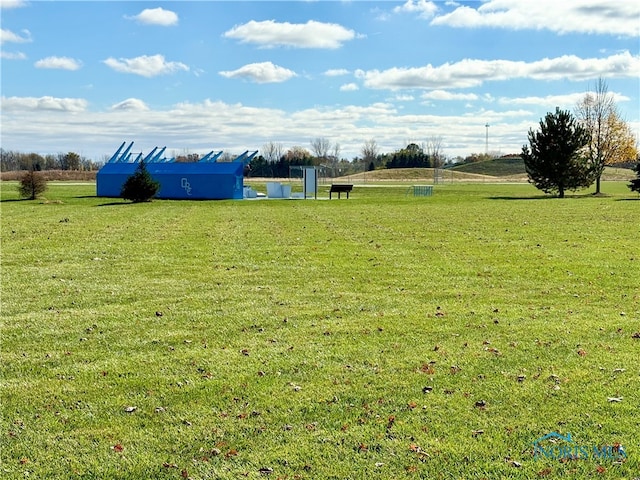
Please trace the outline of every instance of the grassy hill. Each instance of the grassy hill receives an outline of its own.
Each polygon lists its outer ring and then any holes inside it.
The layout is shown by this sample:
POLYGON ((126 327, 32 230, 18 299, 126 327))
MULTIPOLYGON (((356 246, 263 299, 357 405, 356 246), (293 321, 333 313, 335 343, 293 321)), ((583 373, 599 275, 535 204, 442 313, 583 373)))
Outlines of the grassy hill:
POLYGON ((452 170, 462 172, 499 177, 518 175, 522 175, 526 174, 524 163, 521 157, 509 157, 507 158, 498 158, 474 163, 470 163, 453 167, 452 170))
MULTIPOLYGON (((500 158, 479 162, 466 164, 440 170, 440 183, 509 182, 527 182, 527 177, 523 160, 517 156, 507 158, 500 158)), ((435 170, 431 168, 400 168, 398 169, 381 169, 342 177, 333 181, 360 183, 390 182, 415 182, 436 183, 434 179, 435 170)), ((628 181, 636 176, 632 170, 624 168, 606 167, 603 176, 603 180, 610 181, 628 181)))

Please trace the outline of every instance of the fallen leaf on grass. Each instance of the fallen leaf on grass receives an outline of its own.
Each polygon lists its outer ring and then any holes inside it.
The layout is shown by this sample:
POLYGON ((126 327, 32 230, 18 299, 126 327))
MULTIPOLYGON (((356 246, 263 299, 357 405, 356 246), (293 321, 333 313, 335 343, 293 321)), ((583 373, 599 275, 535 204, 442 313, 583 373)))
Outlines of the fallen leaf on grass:
POLYGON ((421 372, 430 375, 435 373, 435 370, 433 366, 433 363, 429 362, 431 363, 426 363, 421 366, 420 369, 421 372))
POLYGON ((606 468, 602 466, 598 466, 596 467, 596 471, 598 474, 602 474, 606 472, 606 468))
POLYGON ((472 436, 475 437, 476 437, 483 434, 484 432, 484 430, 473 430, 472 432, 472 436))
POLYGON ((548 475, 552 473, 552 469, 547 467, 537 473, 537 474, 539 477, 543 477, 548 475))
POLYGON ((387 426, 386 428, 389 429, 394 425, 396 419, 394 415, 390 415, 392 416, 389 416, 387 426))
POLYGON ((584 349, 580 349, 577 351, 578 355, 582 356, 586 356, 587 354, 587 353, 584 349))
POLYGON ((127 413, 132 413, 136 411, 137 409, 137 407, 135 406, 128 406, 124 408, 124 411, 127 413))
POLYGON ((273 469, 269 467, 262 467, 264 468, 260 468, 259 471, 260 474, 267 475, 273 473, 273 469))
POLYGON ((123 451, 124 447, 120 444, 119 443, 111 447, 113 451, 114 451, 118 453, 123 451))
POLYGON ((428 453, 421 449, 422 448, 418 445, 413 443, 409 445, 409 450, 417 454, 419 458, 423 459, 431 456, 428 453))

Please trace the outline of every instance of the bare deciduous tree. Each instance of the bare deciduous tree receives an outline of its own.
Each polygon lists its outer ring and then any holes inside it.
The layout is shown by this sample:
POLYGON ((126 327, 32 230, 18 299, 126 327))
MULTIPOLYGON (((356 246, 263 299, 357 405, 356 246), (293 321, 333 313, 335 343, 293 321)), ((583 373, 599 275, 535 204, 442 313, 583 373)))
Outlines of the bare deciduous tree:
POLYGON ((319 159, 324 159, 328 158, 328 155, 331 148, 331 143, 327 138, 323 137, 317 137, 311 141, 311 149, 313 152, 315 157, 319 159))
POLYGON ((443 150, 443 138, 440 136, 432 136, 428 138, 423 147, 424 152, 429 156, 431 163, 434 168, 439 168, 444 164, 445 156, 443 150))
POLYGON ((277 162, 283 156, 284 152, 284 148, 282 144, 271 141, 266 144, 262 146, 262 155, 265 160, 270 163, 277 162))
POLYGON ((375 162, 379 152, 379 148, 374 138, 366 140, 361 149, 361 153, 366 167, 367 167, 373 162, 375 162))
POLYGON ((335 162, 339 162, 340 160, 341 145, 337 142, 333 145, 332 150, 332 156, 335 162))
POLYGON ((590 140, 586 148, 587 155, 589 159, 591 169, 596 181, 596 195, 601 191, 600 185, 601 177, 605 167, 617 161, 630 160, 624 156, 633 156, 635 149, 635 139, 631 130, 621 117, 616 104, 614 96, 608 90, 608 86, 604 78, 599 78, 595 85, 593 92, 586 93, 583 99, 579 101, 575 109, 577 119, 590 135, 590 140))

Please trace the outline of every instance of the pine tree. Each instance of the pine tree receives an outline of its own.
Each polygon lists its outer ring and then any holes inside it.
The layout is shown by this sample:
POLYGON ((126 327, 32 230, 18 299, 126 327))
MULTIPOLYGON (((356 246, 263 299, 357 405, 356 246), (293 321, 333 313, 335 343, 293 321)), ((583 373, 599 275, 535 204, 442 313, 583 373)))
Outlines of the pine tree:
POLYGON ((640 195, 640 160, 633 169, 636 174, 637 178, 631 180, 629 185, 628 185, 631 191, 634 192, 638 192, 640 195))
POLYGON ((157 194, 161 184, 153 179, 146 168, 144 161, 141 161, 136 170, 124 183, 121 190, 121 197, 122 197, 133 202, 142 202, 149 201, 157 194))
POLYGON ((544 120, 540 120, 540 128, 538 132, 530 129, 528 135, 530 146, 524 145, 522 149, 522 155, 530 182, 546 193, 557 193, 560 198, 564 198, 566 190, 575 190, 589 186, 595 181, 583 148, 589 143, 589 133, 585 128, 578 124, 570 112, 556 108, 555 113, 547 113, 544 120))

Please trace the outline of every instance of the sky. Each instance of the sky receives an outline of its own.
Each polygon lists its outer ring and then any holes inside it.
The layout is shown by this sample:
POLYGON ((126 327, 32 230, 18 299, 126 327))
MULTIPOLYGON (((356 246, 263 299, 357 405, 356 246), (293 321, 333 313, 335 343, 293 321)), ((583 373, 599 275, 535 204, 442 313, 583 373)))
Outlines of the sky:
POLYGON ((420 145, 438 138, 447 158, 488 152, 496 154, 519 153, 530 129, 557 107, 574 112, 576 104, 602 77, 635 135, 640 136, 640 1, 618 0, 355 1, 44 1, 0 0, 1 148, 40 155, 74 152, 99 162, 111 156, 122 142, 135 141, 133 151, 148 152, 158 145, 172 155, 223 150, 231 154, 262 149, 268 143, 278 143, 286 150, 297 145, 310 150, 313 139, 327 139, 345 160, 360 156, 364 143, 374 139, 381 153, 393 152, 413 142, 420 145))

